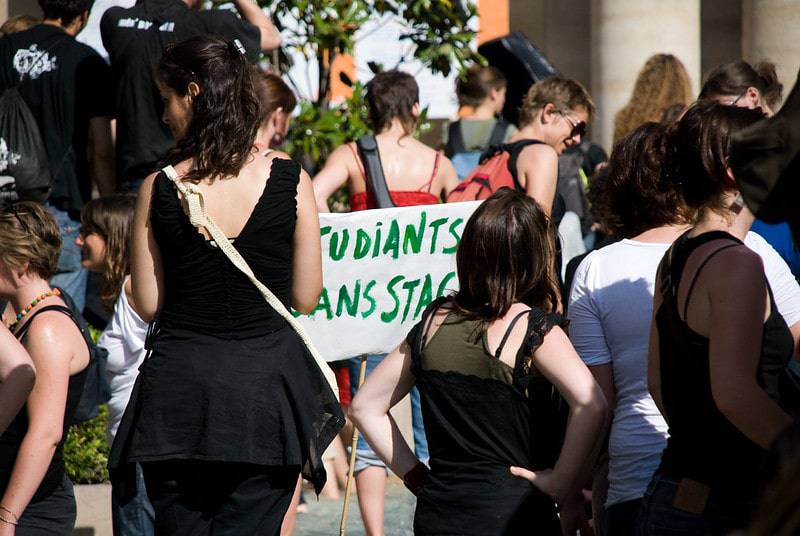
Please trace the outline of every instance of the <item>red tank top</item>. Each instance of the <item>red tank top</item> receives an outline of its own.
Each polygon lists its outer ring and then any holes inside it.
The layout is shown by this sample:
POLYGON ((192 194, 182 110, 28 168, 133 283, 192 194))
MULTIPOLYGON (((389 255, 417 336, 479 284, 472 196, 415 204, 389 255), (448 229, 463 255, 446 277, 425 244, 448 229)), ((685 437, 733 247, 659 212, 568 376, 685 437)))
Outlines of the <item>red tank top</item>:
MULTIPOLYGON (((416 191, 398 191, 390 190, 390 195, 395 205, 399 207, 436 204, 441 201, 429 191, 438 170, 440 159, 440 154, 438 151, 435 158, 433 171, 429 180, 416 191)), ((365 191, 352 194, 349 201, 351 211, 358 211, 377 208, 377 204, 374 195, 371 191, 365 191)), ((355 157, 362 175, 367 184, 367 178, 362 163, 356 151, 351 144, 348 144, 355 157)))

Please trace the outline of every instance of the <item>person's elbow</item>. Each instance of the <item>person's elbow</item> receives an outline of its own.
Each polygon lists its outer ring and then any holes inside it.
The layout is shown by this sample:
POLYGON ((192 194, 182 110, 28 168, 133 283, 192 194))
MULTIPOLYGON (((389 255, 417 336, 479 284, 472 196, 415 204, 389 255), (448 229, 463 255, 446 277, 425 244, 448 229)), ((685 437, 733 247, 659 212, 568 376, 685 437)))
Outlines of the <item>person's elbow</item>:
POLYGON ((320 280, 319 284, 313 285, 313 288, 306 287, 300 291, 294 293, 292 300, 292 307, 298 312, 306 315, 311 313, 317 308, 322 291, 322 284, 320 280))
POLYGON ((576 399, 573 403, 575 410, 598 422, 604 422, 608 411, 608 403, 600 387, 596 383, 592 387, 576 399))
POLYGON ((368 416, 371 405, 363 393, 357 393, 350 405, 347 413, 348 417, 358 429, 362 428, 364 423, 368 416))
POLYGON ((743 411, 754 390, 760 389, 755 381, 744 384, 737 382, 721 382, 717 385, 712 381, 712 398, 719 411, 730 421, 737 422, 737 418, 743 411))
POLYGON ((20 359, 12 364, 2 383, 9 385, 16 385, 23 392, 28 393, 33 389, 36 378, 36 370, 32 362, 28 359, 20 359))

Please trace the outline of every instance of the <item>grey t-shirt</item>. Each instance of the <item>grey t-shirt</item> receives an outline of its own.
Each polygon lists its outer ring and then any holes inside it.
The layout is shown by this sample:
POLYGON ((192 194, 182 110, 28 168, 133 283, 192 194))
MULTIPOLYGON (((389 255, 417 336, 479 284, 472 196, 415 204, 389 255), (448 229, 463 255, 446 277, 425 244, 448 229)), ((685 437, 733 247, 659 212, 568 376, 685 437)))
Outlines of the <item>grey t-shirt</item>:
MULTIPOLYGON (((461 124, 461 128, 465 146, 468 151, 482 151, 488 148, 488 143, 493 129, 498 119, 474 119, 464 118, 460 120, 461 124)), ((503 141, 506 142, 517 132, 517 128, 513 125, 509 124, 504 137, 503 141)), ((443 142, 446 146, 449 138, 449 122, 443 126, 443 142)))

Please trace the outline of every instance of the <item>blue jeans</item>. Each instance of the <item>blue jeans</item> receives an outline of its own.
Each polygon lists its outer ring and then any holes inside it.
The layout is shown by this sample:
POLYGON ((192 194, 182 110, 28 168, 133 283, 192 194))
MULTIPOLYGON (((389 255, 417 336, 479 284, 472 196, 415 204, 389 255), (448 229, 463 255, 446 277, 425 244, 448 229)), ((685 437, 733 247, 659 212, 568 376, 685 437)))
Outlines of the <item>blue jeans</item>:
POLYGON ((690 512, 673 504, 682 480, 656 473, 651 481, 643 498, 637 524, 637 536, 677 536, 695 534, 718 536, 726 535, 747 525, 753 506, 752 499, 737 496, 737 490, 750 497, 754 490, 745 490, 729 489, 722 486, 711 489, 704 504, 700 502, 697 506, 701 513, 690 512))
MULTIPOLYGON (((428 463, 429 455, 427 441, 425 434, 421 408, 420 396, 417 388, 413 387, 410 393, 412 410, 412 426, 416 456, 424 463, 428 463)), ((356 450, 356 458, 355 473, 370 466, 385 467, 385 465, 374 452, 362 435, 359 435, 356 450)), ((351 393, 353 397, 357 391, 360 362, 361 358, 353 358, 349 361, 351 393)), ((365 378, 369 376, 378 365, 386 356, 386 354, 367 355, 365 378)))
POLYGON ((68 293, 73 300, 78 310, 82 312, 84 308, 87 285, 88 272, 81 265, 81 248, 74 243, 80 231, 80 222, 72 219, 68 213, 46 203, 46 207, 56 219, 61 234, 62 244, 56 272, 49 281, 52 286, 57 286, 68 293))
POLYGON ((154 510, 149 500, 146 492, 142 469, 140 465, 136 463, 136 495, 129 501, 125 503, 120 502, 116 494, 112 492, 112 508, 113 530, 115 536, 154 536, 154 510))

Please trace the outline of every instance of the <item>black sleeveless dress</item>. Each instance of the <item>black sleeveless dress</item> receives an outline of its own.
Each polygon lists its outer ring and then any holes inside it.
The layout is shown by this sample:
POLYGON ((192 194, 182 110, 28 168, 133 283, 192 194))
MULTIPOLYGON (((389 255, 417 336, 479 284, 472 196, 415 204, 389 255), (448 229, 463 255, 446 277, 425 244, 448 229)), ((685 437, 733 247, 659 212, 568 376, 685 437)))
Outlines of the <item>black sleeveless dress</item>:
MULTIPOLYGON (((709 339, 693 331, 684 320, 695 281, 707 261, 720 251, 744 243, 727 233, 714 230, 691 238, 685 234, 677 240, 661 264, 661 290, 664 300, 656 315, 659 336, 662 397, 670 434, 659 471, 663 475, 679 479, 687 477, 745 501, 754 499, 757 491, 766 451, 754 443, 735 427, 718 409, 713 399, 709 367, 709 339), (679 313, 677 290, 686 262, 693 251, 710 241, 719 241, 720 247, 714 250, 699 267, 689 287, 683 317, 679 313)), ((797 411, 798 407, 787 407, 795 389, 787 377, 787 368, 793 353, 793 338, 783 318, 778 312, 767 281, 770 298, 770 314, 763 326, 761 356, 756 375, 758 383, 770 397, 791 414, 797 411)))
MULTIPOLYGON (((111 452, 109 466, 116 471, 131 463, 181 459, 255 464, 265 466, 298 466, 319 492, 327 479, 320 457, 345 421, 334 395, 302 341, 285 320, 269 306, 256 288, 211 241, 206 240, 190 223, 181 206, 176 187, 162 171, 154 181, 150 223, 161 253, 164 273, 164 302, 150 340, 151 354, 144 362, 111 452)), ((275 158, 264 191, 234 244, 256 275, 288 308, 291 304, 292 265, 299 166, 292 161, 275 158)))
POLYGON ((552 467, 559 448, 554 413, 546 410, 552 401, 553 387, 543 376, 529 373, 524 363, 553 326, 566 324, 560 316, 535 309, 526 314, 528 326, 524 344, 517 352, 516 365, 513 369, 498 359, 508 334, 494 355, 487 351, 485 335, 480 335, 478 322, 466 320, 452 311, 426 344, 426 322, 432 312, 445 302, 437 300, 408 335, 407 341, 412 351, 412 369, 420 392, 425 429, 429 444, 431 471, 417 498, 414 526, 416 535, 561 535, 560 526, 553 501, 526 480, 513 476, 509 469, 513 464, 534 470, 552 467))

